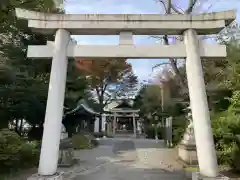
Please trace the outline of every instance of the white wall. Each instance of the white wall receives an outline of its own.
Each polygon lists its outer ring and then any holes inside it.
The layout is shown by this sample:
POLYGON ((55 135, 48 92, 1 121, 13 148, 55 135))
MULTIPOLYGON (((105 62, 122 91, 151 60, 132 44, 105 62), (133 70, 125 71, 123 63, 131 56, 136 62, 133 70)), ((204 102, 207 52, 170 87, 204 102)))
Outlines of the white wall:
POLYGON ((105 126, 106 122, 106 116, 104 114, 102 117, 102 131, 105 131, 106 130, 105 126))
POLYGON ((97 116, 94 123, 94 132, 99 132, 99 118, 97 116))

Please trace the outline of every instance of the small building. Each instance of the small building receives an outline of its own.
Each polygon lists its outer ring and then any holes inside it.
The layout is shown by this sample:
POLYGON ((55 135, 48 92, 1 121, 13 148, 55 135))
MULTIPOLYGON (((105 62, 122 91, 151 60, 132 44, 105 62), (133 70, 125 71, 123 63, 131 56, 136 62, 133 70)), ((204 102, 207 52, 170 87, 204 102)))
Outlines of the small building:
MULTIPOLYGON (((135 138, 140 131, 140 127, 138 119, 139 119, 139 114, 138 116, 139 109, 135 109, 132 107, 133 103, 131 100, 117 100, 115 101, 114 101, 105 108, 105 112, 102 117, 102 121, 104 129, 108 136, 109 135, 113 136, 122 135, 133 135, 135 138)), ((99 122, 95 121, 97 125, 98 123, 99 122)))
POLYGON ((63 123, 70 137, 73 133, 82 132, 80 131, 89 132, 94 132, 94 128, 95 120, 99 118, 99 113, 95 111, 91 108, 88 105, 84 100, 82 100, 77 107, 72 110, 68 111, 69 110, 65 110, 65 113, 63 117, 63 123))
MULTIPOLYGON (((140 129, 139 116, 138 114, 139 110, 132 107, 133 103, 131 100, 116 100, 106 106, 102 115, 102 132, 110 136, 115 136, 128 135, 136 137, 140 133, 140 129)), ((76 108, 72 110, 68 111, 66 109, 63 119, 63 123, 70 137, 73 133, 82 132, 80 131, 87 132, 95 132, 95 133, 99 132, 100 113, 93 110, 83 99, 76 108)))

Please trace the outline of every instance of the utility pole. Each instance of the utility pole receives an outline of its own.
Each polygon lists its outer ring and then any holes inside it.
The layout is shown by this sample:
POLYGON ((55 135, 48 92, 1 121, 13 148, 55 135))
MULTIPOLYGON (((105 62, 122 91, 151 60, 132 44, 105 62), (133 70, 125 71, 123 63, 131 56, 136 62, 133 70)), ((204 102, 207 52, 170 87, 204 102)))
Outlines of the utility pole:
POLYGON ((61 10, 64 10, 64 0, 54 0, 54 3, 56 7, 57 8, 61 10))

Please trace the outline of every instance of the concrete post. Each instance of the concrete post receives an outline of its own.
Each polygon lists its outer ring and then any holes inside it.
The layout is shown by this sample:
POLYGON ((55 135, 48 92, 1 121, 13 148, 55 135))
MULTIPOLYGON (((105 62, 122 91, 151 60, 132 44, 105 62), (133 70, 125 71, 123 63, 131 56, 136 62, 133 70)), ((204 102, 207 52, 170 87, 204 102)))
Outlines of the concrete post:
POLYGON ((120 40, 119 44, 122 45, 133 45, 133 33, 131 32, 120 32, 119 37, 119 42, 120 40))
POLYGON ((43 176, 48 175, 54 175, 57 169, 59 149, 60 137, 62 123, 62 119, 64 100, 66 80, 68 59, 67 58, 67 47, 69 43, 70 39, 70 33, 63 29, 59 29, 56 33, 54 49, 52 63, 50 78, 48 94, 47 105, 46 110, 44 127, 39 166, 38 173, 43 176))
POLYGON ((133 125, 134 133, 134 137, 137 137, 136 126, 136 125, 135 112, 134 114, 133 112, 133 125))
POLYGON ((99 117, 97 117, 95 118, 94 127, 94 132, 97 132, 98 134, 99 130, 99 117))
POLYGON ((102 132, 105 132, 106 130, 106 115, 104 113, 102 116, 102 132))
POLYGON ((198 159, 201 174, 208 177, 216 177, 218 174, 218 168, 212 132, 209 112, 207 100, 204 80, 202 67, 199 50, 199 43, 196 31, 192 29, 190 29, 184 32, 184 40, 186 47, 187 58, 186 61, 186 71, 187 75, 189 92, 191 108, 195 134, 196 143, 198 159))
POLYGON ((116 125, 116 113, 114 113, 113 124, 113 137, 115 135, 116 125))

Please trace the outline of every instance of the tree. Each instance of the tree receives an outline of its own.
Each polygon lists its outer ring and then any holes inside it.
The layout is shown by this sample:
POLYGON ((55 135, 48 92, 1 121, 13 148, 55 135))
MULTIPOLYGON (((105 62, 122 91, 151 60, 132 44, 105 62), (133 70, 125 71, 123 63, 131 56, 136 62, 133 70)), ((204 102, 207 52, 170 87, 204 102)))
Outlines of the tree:
POLYGON ((148 119, 148 115, 151 114, 157 113, 158 115, 161 114, 162 110, 161 103, 162 98, 161 95, 161 90, 160 86, 156 85, 146 85, 144 86, 143 86, 136 97, 134 101, 134 108, 136 108, 140 109, 140 116, 144 118, 144 119, 148 119))
MULTIPOLYGON (((188 5, 186 9, 184 10, 177 6, 173 4, 173 0, 156 0, 156 2, 160 4, 163 8, 166 15, 171 14, 192 14, 198 12, 199 14, 200 9, 204 6, 207 1, 201 0, 188 0, 188 5)), ((181 67, 182 66, 178 66, 178 59, 169 58, 169 63, 172 69, 176 75, 176 78, 181 88, 182 92, 183 95, 187 96, 188 89, 186 76, 184 77, 182 73, 179 71, 179 67, 181 67)), ((183 37, 181 36, 171 36, 165 35, 161 37, 152 36, 155 38, 163 40, 162 41, 165 45, 169 45, 170 44, 170 40, 179 41, 183 41, 183 37)), ((213 4, 211 4, 205 9, 204 13, 210 10, 213 6, 213 4)), ((206 38, 210 38, 213 36, 203 36, 200 38, 204 39, 206 38)), ((226 31, 229 33, 234 33, 233 28, 231 28, 231 31, 226 31)))
MULTIPOLYGON (((44 4, 44 0, 30 1, 13 1, 5 0, 1 2, 0 30, 1 64, 1 82, 0 86, 2 97, 0 98, 1 112, 2 117, 4 117, 1 121, 1 127, 8 127, 8 123, 16 119, 16 124, 20 118, 21 120, 30 116, 26 113, 32 113, 37 111, 28 111, 28 109, 32 108, 33 99, 37 99, 42 102, 41 96, 45 93, 45 98, 47 93, 46 78, 52 63, 48 61, 37 62, 26 58, 26 53, 27 45, 32 44, 41 44, 46 42, 47 37, 42 35, 34 34, 27 28, 27 23, 24 21, 17 20, 14 13, 16 7, 28 8, 43 11, 47 9, 55 9, 51 0, 44 4), (39 98, 35 97, 39 94, 39 98)), ((36 117, 32 119, 37 119, 36 117)))
POLYGON ((86 91, 88 87, 86 86, 88 85, 86 80, 85 77, 86 76, 80 76, 78 71, 76 67, 75 68, 75 63, 74 61, 70 61, 68 65, 68 74, 66 84, 65 103, 64 102, 66 108, 70 109, 74 109, 78 104, 79 100, 87 98, 90 96, 86 91))
MULTIPOLYGON (((163 6, 165 12, 163 12, 167 15, 175 13, 180 14, 191 14, 195 5, 196 5, 197 1, 198 0, 189 0, 189 4, 187 9, 184 11, 179 9, 173 5, 172 0, 166 0, 168 1, 160 0, 155 0, 163 6)), ((173 58, 169 58, 169 63, 171 66, 173 70, 176 75, 176 77, 184 93, 185 91, 186 93, 187 85, 186 80, 182 75, 179 70, 178 65, 178 60, 173 58)), ((165 45, 169 45, 170 44, 169 39, 172 38, 167 35, 162 36, 164 37, 157 37, 159 40, 159 38, 163 40, 163 42, 165 45)), ((181 36, 177 37, 173 37, 173 38, 177 38, 179 40, 183 39, 182 38, 181 36)))
MULTIPOLYGON (((46 44, 47 40, 52 41, 55 37, 52 35, 47 36, 31 32, 27 27, 27 21, 18 20, 15 16, 14 12, 16 7, 19 7, 38 11, 64 13, 55 8, 53 1, 49 0, 38 0, 34 1, 30 0, 16 1, 6 1, 1 2, 1 12, 0 21, 1 25, 0 44, 1 49, 0 54, 1 59, 0 60, 1 64, 0 69, 0 92, 2 96, 0 98, 0 113, 1 119, 0 128, 7 127, 9 123, 15 123, 17 129, 21 130, 21 127, 18 128, 18 122, 26 121, 34 128, 41 127, 37 138, 41 138, 41 132, 43 127, 48 89, 49 78, 51 66, 51 61, 47 60, 34 60, 26 57, 27 45, 39 45, 46 44)), ((76 70, 74 61, 70 61, 68 68, 68 74, 67 81, 65 106, 72 108, 77 104, 78 99, 83 97, 86 84, 79 75, 76 70)))
POLYGON ((82 74, 86 75, 90 88, 91 92, 92 92, 96 95, 99 105, 100 121, 99 126, 100 132, 102 128, 102 122, 101 124, 102 119, 101 115, 102 115, 104 111, 104 107, 108 104, 114 99, 124 96, 125 94, 133 89, 137 82, 137 78, 132 71, 131 65, 124 59, 112 59, 90 60, 85 60, 77 59, 76 64, 77 68, 79 69, 82 74), (110 85, 114 86, 115 90, 110 90, 110 85))

